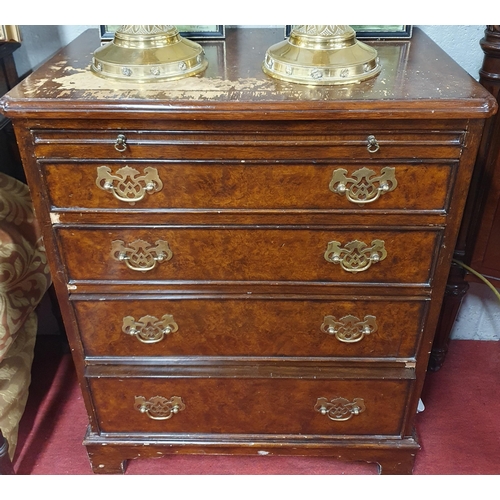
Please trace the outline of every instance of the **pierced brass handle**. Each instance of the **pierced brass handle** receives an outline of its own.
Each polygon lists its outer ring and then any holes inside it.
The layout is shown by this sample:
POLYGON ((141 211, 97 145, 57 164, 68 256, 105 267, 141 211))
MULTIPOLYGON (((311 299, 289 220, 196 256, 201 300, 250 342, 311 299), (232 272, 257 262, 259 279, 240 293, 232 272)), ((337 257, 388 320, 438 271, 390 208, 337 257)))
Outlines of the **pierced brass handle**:
POLYGON ((173 254, 169 246, 168 242, 161 240, 156 241, 156 246, 153 246, 149 243, 143 240, 137 240, 127 246, 122 240, 116 240, 112 242, 112 249, 111 254, 112 258, 120 262, 125 262, 128 268, 134 271, 147 272, 155 268, 157 264, 164 261, 168 261, 172 258, 173 254))
POLYGON ((125 135, 123 134, 118 134, 114 146, 115 150, 119 152, 124 152, 127 148, 127 140, 125 135))
POLYGON ((336 169, 333 173, 333 175, 329 185, 329 189, 336 194, 345 195, 348 200, 353 203, 360 204, 370 203, 378 200, 381 195, 394 190, 397 186, 397 181, 395 177, 395 168, 391 167, 385 167, 381 169, 381 174, 377 176, 376 172, 366 167, 364 167, 352 173, 351 177, 348 177, 348 171, 344 169, 336 169))
POLYGON ((322 332, 335 336, 340 342, 349 343, 355 343, 361 341, 365 335, 368 335, 377 331, 378 329, 375 316, 366 315, 362 321, 359 318, 352 315, 347 315, 338 320, 333 316, 325 316, 322 324, 320 328, 322 332))
POLYGON ((367 148, 368 152, 373 153, 379 152, 380 146, 377 140, 374 135, 369 135, 367 138, 367 148))
POLYGON ((150 418, 154 420, 166 420, 171 418, 180 411, 185 410, 185 405, 180 396, 174 396, 169 399, 159 396, 152 397, 148 400, 142 396, 136 396, 135 401, 134 408, 142 413, 144 413, 150 418))
POLYGON ((333 399, 329 402, 327 398, 322 397, 317 399, 317 402, 314 409, 323 415, 327 415, 332 421, 346 421, 359 414, 365 411, 365 406, 363 398, 356 398, 351 402, 344 398, 340 397, 333 399))
POLYGON ((329 242, 324 255, 326 261, 336 264, 340 264, 343 270, 354 273, 365 271, 374 263, 380 262, 386 258, 387 252, 384 247, 385 241, 378 240, 373 240, 370 247, 365 243, 357 240, 347 243, 343 249, 340 242, 334 241, 329 242))
POLYGON ((178 330, 178 326, 172 315, 165 314, 161 319, 148 315, 142 317, 137 321, 131 316, 123 317, 122 331, 127 334, 134 336, 141 342, 148 344, 157 343, 163 340, 165 336, 178 330))
POLYGON ((103 190, 112 193, 117 200, 133 204, 143 199, 147 193, 152 194, 159 191, 163 188, 163 183, 159 177, 157 169, 150 167, 145 167, 143 175, 135 169, 128 166, 122 167, 113 174, 108 166, 101 166, 97 168, 97 174, 96 185, 103 190))

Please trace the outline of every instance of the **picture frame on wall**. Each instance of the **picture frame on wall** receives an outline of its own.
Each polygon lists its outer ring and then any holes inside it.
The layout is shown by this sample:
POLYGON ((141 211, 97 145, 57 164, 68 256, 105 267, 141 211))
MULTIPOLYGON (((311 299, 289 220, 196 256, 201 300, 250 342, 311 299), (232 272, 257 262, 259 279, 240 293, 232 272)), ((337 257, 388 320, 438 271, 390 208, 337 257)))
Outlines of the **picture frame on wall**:
POLYGON ((356 32, 357 38, 374 39, 406 39, 411 38, 413 25, 350 25, 356 32))
MULTIPOLYGON (((192 39, 225 39, 225 25, 176 25, 177 28, 181 36, 192 39)), ((119 25, 100 25, 100 33, 101 41, 105 42, 113 40, 115 31, 119 28, 119 25)))
MULTIPOLYGON (((409 39, 412 35, 412 25, 350 25, 356 32, 356 37, 360 39, 409 39)), ((285 25, 285 37, 287 37, 291 34, 292 25, 285 25)))
POLYGON ((225 39, 225 25, 178 25, 176 26, 179 31, 181 35, 187 38, 198 39, 225 39))

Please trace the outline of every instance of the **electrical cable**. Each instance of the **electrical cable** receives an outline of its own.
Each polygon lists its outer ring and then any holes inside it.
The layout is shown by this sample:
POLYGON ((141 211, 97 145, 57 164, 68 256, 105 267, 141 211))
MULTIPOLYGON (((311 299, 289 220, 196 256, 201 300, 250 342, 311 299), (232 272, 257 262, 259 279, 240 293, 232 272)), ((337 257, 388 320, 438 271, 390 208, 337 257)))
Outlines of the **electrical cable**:
POLYGON ((459 260, 453 259, 454 264, 455 263, 469 272, 477 277, 485 283, 493 292, 500 302, 500 295, 499 291, 495 288, 491 282, 487 280, 484 276, 459 260))

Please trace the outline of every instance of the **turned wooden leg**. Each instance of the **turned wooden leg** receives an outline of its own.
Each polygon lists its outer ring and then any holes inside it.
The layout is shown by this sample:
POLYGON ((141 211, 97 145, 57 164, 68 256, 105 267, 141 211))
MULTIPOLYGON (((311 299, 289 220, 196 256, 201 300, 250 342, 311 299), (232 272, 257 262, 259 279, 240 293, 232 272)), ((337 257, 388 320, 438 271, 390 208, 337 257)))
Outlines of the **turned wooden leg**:
POLYGON ((8 451, 8 443, 3 435, 0 429, 0 475, 13 475, 15 474, 12 463, 9 456, 8 451))
POLYGON ((430 371, 438 371, 443 365, 448 349, 451 332, 464 297, 469 289, 469 284, 464 279, 465 273, 454 264, 447 284, 440 315, 432 348, 428 367, 430 371))

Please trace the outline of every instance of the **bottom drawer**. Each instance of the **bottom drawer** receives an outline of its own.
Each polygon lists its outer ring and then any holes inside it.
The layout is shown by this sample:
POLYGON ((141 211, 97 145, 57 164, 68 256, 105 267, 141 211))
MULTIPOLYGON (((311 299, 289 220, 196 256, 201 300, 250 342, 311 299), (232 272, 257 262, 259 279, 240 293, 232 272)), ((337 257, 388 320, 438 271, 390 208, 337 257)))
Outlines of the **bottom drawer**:
POLYGON ((400 435, 408 396, 412 380, 309 380, 260 378, 256 379, 202 378, 175 379, 115 378, 90 378, 90 386, 101 432, 110 433, 170 433, 277 434, 400 435))

